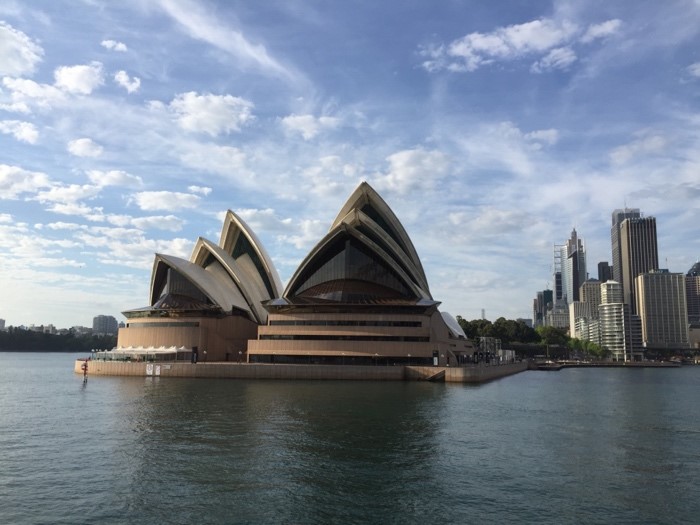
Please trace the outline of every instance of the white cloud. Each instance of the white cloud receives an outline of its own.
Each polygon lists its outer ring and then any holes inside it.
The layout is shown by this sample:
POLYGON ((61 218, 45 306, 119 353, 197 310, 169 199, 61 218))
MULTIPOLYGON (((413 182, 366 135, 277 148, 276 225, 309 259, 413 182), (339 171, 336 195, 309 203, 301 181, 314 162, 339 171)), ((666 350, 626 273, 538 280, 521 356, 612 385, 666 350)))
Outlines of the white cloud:
POLYGON ((46 210, 55 213, 63 215, 78 216, 82 217, 91 222, 101 222, 105 220, 105 215, 101 207, 91 207, 85 204, 75 201, 77 202, 55 202, 48 205, 46 210))
POLYGON ((447 70, 457 72, 472 72, 483 66, 500 61, 508 61, 536 56, 540 56, 531 67, 531 71, 538 73, 549 70, 568 68, 576 59, 576 54, 572 46, 578 43, 588 43, 616 33, 621 25, 621 21, 616 19, 589 26, 584 34, 577 24, 568 20, 559 20, 548 18, 543 18, 524 23, 500 27, 489 33, 474 32, 466 35, 447 44, 430 44, 420 48, 420 53, 425 59, 422 66, 429 71, 447 70))
POLYGON ((446 50, 447 55, 452 58, 461 59, 465 71, 473 71, 482 65, 487 64, 496 59, 511 59, 534 53, 542 53, 559 46, 570 40, 577 30, 577 26, 571 22, 565 21, 560 22, 550 19, 541 19, 521 24, 498 28, 490 34, 472 33, 452 42, 446 50))
POLYGON ((662 136, 658 135, 646 136, 614 149, 610 154, 611 161, 617 165, 626 163, 633 159, 646 156, 646 155, 659 153, 665 149, 668 141, 662 136))
POLYGON ((522 210, 502 209, 488 204, 472 212, 454 212, 447 215, 450 223, 459 227, 460 234, 472 240, 479 238, 486 238, 493 235, 516 234, 533 224, 533 216, 522 210))
POLYGON ((114 40, 109 39, 101 41, 101 45, 107 49, 119 52, 125 52, 128 50, 126 44, 114 40))
POLYGON ((48 176, 43 173, 28 171, 18 167, 0 164, 0 199, 17 199, 21 193, 34 193, 44 188, 51 187, 52 184, 48 176))
POLYGON ((292 218, 279 218, 273 209, 268 208, 266 209, 245 209, 237 210, 236 213, 250 226, 253 231, 260 232, 288 232, 292 230, 292 218))
POLYGON ((577 60, 576 55, 570 47, 560 47, 552 50, 541 59, 534 63, 531 67, 531 72, 539 73, 556 69, 566 69, 577 60))
POLYGON ((57 231, 66 230, 72 231, 80 229, 81 225, 74 223, 68 223, 59 221, 57 222, 49 223, 45 225, 46 228, 57 231))
POLYGON ((167 215, 165 216, 151 216, 147 217, 131 218, 130 224, 142 230, 155 229, 176 232, 182 230, 185 221, 173 215, 167 215))
POLYGON ((402 194, 418 189, 430 190, 436 187, 440 179, 447 175, 450 165, 447 156, 442 152, 435 150, 427 151, 422 148, 400 151, 391 155, 386 159, 389 163, 388 173, 377 175, 375 187, 379 190, 384 189, 402 194))
POLYGON ((196 208, 200 205, 201 197, 196 195, 178 192, 162 191, 150 191, 148 192, 141 192, 133 194, 133 199, 141 210, 147 211, 191 209, 196 208))
POLYGON ((5 120, 0 122, 0 133, 12 134, 17 140, 31 144, 36 144, 38 137, 38 132, 36 128, 32 123, 14 120, 5 120))
POLYGON ((119 170, 104 171, 96 170, 89 170, 87 175, 91 182, 101 187, 109 186, 140 187, 143 185, 143 181, 141 177, 132 175, 126 172, 119 170))
MULTIPOLYGON (((88 226, 83 224, 62 222, 60 221, 49 223, 45 225, 34 225, 38 229, 46 228, 55 231, 77 231, 79 230, 92 233, 103 233, 107 235, 118 237, 115 232, 122 234, 128 234, 132 237, 139 235, 140 231, 123 229, 130 226, 142 231, 144 230, 153 229, 176 232, 181 230, 185 221, 173 215, 138 217, 134 217, 127 215, 117 215, 113 214, 103 216, 102 219, 108 223, 119 227, 118 229, 99 226, 88 226)), ((98 209, 81 208, 81 213, 64 213, 75 215, 89 215, 94 218, 98 209)), ((65 206, 61 211, 66 211, 71 208, 65 206)))
POLYGON ((230 146, 219 146, 215 144, 202 144, 192 143, 187 145, 187 151, 183 151, 180 156, 180 160, 187 166, 200 171, 214 173, 218 174, 230 179, 236 178, 239 182, 247 184, 253 182, 248 179, 249 172, 246 166, 246 156, 244 152, 237 148, 230 146))
POLYGON ((73 155, 80 157, 99 157, 103 152, 103 147, 97 144, 88 138, 81 138, 70 141, 67 146, 68 151, 73 155))
POLYGON ((323 116, 317 118, 310 114, 298 115, 293 114, 282 118, 282 124, 286 130, 300 133, 305 140, 309 140, 315 137, 321 130, 332 129, 339 125, 339 118, 323 116))
POLYGON ((478 173, 483 171, 489 174, 488 179, 501 178, 511 180, 516 177, 530 178, 538 173, 538 164, 544 161, 540 152, 544 147, 556 144, 559 139, 559 132, 555 129, 544 129, 525 132, 518 128, 513 122, 506 121, 485 124, 473 127, 450 130, 450 138, 460 150, 455 155, 461 158, 460 164, 467 172, 478 173))
POLYGON ((306 249, 307 250, 314 246, 325 234, 328 228, 328 222, 315 219, 307 219, 300 221, 295 221, 294 226, 295 230, 301 233, 294 235, 281 235, 277 238, 283 242, 291 245, 300 250, 306 249))
POLYGON ((215 95, 209 94, 199 95, 194 92, 177 94, 169 106, 170 110, 177 116, 177 121, 181 128, 187 131, 205 133, 213 136, 234 131, 240 131, 241 127, 254 119, 252 114, 253 104, 247 100, 229 95, 215 95))
POLYGON ((697 62, 687 67, 687 70, 692 77, 700 78, 700 62, 697 62))
POLYGON ((226 26, 218 19, 214 13, 207 12, 205 7, 199 3, 191 0, 160 0, 160 7, 180 24, 192 38, 204 41, 226 52, 239 59, 245 64, 252 64, 264 71, 274 75, 296 80, 298 75, 269 55, 264 45, 251 43, 240 31, 226 26))
POLYGON ((0 75, 19 76, 33 73, 37 64, 41 61, 44 53, 43 49, 23 32, 14 28, 5 22, 0 21, 0 75))
POLYGON ((604 38, 613 34, 617 33, 622 24, 621 20, 617 19, 612 19, 598 24, 594 24, 590 26, 582 37, 580 42, 589 43, 600 38, 604 38))
POLYGON ((35 200, 44 203, 49 202, 65 204, 75 204, 82 200, 93 198, 101 192, 101 187, 90 185, 80 185, 72 184, 70 185, 56 185, 45 191, 41 191, 36 194, 35 200))
POLYGON ((97 62, 93 62, 88 65, 64 66, 57 68, 54 72, 55 82, 55 86, 69 93, 80 94, 86 95, 92 93, 93 90, 104 83, 104 76, 102 63, 97 62))
POLYGON ((198 193, 203 195, 206 196, 210 194, 212 190, 212 188, 208 187, 197 186, 193 185, 194 186, 188 186, 187 190, 193 193, 198 193))
POLYGON ((133 93, 139 90, 141 82, 139 78, 135 77, 131 78, 125 71, 121 70, 114 75, 115 82, 127 90, 128 93, 133 93))
POLYGON ((49 108, 65 99, 65 94, 60 90, 53 86, 46 84, 40 84, 31 80, 4 77, 2 81, 3 85, 10 90, 11 96, 12 104, 8 105, 3 105, 2 108, 11 111, 29 113, 32 105, 35 105, 41 108, 49 108))
POLYGON ((559 138, 559 132, 555 129, 547 129, 545 130, 538 130, 524 134, 524 138, 531 141, 536 142, 545 143, 549 145, 553 145, 557 143, 559 138))
POLYGON ((146 238, 141 230, 136 229, 95 226, 93 227, 83 228, 75 234, 74 238, 94 251, 93 257, 102 264, 116 265, 149 270, 152 266, 155 253, 163 253, 187 258, 192 248, 193 240, 180 238, 166 240, 146 238))
POLYGON ((316 163, 304 169, 301 173, 304 179, 304 186, 312 193, 323 199, 347 192, 352 190, 351 186, 356 183, 362 170, 361 166, 356 166, 348 163, 344 163, 342 157, 335 155, 327 155, 318 159, 316 163))

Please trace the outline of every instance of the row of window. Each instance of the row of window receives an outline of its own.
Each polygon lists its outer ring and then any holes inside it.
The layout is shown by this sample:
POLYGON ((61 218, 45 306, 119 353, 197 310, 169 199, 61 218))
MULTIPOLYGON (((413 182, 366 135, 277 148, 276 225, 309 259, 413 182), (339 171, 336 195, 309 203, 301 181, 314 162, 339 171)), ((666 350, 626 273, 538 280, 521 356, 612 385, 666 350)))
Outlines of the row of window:
POLYGON ((127 323, 126 327, 135 328, 168 328, 199 327, 200 323, 198 322, 146 322, 142 323, 127 323))
POLYGON ((342 335, 279 335, 275 334, 273 335, 261 335, 259 340, 301 340, 310 341, 314 340, 331 341, 369 341, 392 342, 429 342, 429 337, 399 336, 364 336, 342 335))
POLYGON ((254 354, 250 356, 250 363, 304 364, 329 365, 346 365, 375 366, 416 365, 429 366, 433 365, 433 357, 405 357, 383 356, 320 356, 310 355, 306 356, 286 355, 254 354))
POLYGON ((268 325, 275 326, 361 326, 384 327, 422 327, 421 321, 376 321, 354 320, 271 320, 268 325))

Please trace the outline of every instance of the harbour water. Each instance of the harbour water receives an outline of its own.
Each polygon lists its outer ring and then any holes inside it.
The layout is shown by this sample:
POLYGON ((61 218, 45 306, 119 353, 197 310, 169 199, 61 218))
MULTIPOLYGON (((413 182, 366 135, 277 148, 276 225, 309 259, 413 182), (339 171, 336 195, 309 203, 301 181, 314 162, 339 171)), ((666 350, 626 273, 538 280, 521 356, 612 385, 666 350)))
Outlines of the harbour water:
POLYGON ((0 521, 10 524, 77 523, 288 523, 292 524, 367 523, 607 523, 662 524, 697 523, 700 510, 700 367, 665 369, 565 369, 558 372, 530 371, 478 386, 413 382, 265 381, 112 377, 90 377, 87 384, 72 370, 76 354, 0 353, 0 521))

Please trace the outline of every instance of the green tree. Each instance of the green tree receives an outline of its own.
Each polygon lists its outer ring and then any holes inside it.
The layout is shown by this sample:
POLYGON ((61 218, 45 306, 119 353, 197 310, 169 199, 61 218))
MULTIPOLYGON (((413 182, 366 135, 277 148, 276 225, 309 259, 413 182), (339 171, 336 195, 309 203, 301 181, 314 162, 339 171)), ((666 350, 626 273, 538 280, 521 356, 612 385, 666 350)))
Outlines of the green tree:
POLYGON ((565 330, 551 326, 540 326, 535 329, 543 344, 550 345, 566 346, 569 338, 565 330))
POLYGON ((456 319, 469 339, 475 339, 479 337, 493 337, 493 326, 491 321, 483 319, 468 321, 457 315, 456 319))
POLYGON ((528 326, 522 321, 509 320, 502 317, 498 318, 493 324, 490 320, 480 319, 468 321, 458 315, 456 319, 469 339, 475 339, 479 337, 494 337, 499 339, 504 343, 520 342, 525 343, 531 343, 538 342, 540 338, 533 328, 528 326))

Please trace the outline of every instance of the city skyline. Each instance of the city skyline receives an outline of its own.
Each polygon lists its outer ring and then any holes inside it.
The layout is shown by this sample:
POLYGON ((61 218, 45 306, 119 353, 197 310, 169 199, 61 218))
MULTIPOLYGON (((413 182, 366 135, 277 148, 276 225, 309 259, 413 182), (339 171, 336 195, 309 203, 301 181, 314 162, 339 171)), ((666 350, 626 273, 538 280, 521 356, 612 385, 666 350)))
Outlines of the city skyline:
POLYGON ((700 256, 699 216, 700 116, 697 93, 700 85, 700 2, 692 1, 618 3, 607 5, 565 1, 427 4, 423 2, 391 2, 365 6, 335 5, 329 9, 300 2, 247 3, 176 0, 134 2, 3 2, 0 13, 0 286, 11 301, 0 307, 0 316, 10 325, 87 325, 96 313, 123 318, 121 312, 148 302, 148 279, 156 252, 189 257, 199 234, 213 240, 228 208, 239 214, 261 238, 285 285, 309 249, 324 236, 345 196, 364 179, 381 192, 412 238, 434 295, 448 312, 467 318, 530 318, 533 291, 552 287, 552 246, 574 228, 585 243, 589 275, 600 260, 613 263, 610 247, 610 213, 629 206, 657 219, 659 266, 685 274, 700 256))

